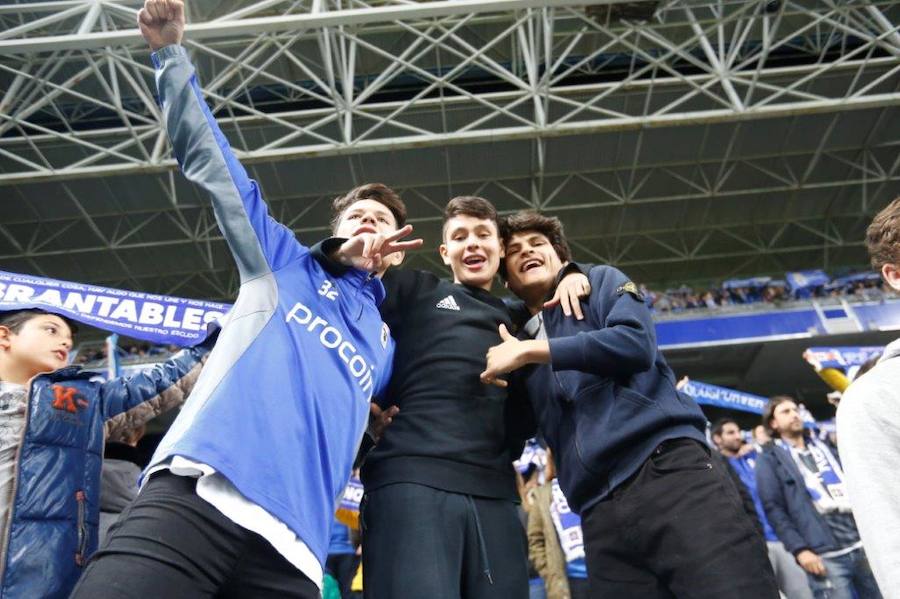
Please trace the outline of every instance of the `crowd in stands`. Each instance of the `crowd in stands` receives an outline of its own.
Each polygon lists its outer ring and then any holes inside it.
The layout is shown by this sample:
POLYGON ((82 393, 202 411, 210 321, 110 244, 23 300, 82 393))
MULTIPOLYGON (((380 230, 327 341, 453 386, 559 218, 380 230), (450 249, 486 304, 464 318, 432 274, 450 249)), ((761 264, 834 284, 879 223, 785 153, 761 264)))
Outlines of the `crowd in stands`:
MULTIPOLYGON (((793 289, 783 280, 777 280, 766 277, 727 281, 721 287, 699 290, 686 286, 656 291, 641 285, 640 290, 650 308, 657 313, 673 313, 702 309, 713 310, 728 306, 738 306, 752 304, 778 304, 795 300, 832 297, 851 298, 860 301, 875 301, 900 297, 898 293, 883 284, 882 278, 874 273, 864 273, 840 278, 801 289, 793 289)), ((163 360, 178 352, 179 348, 173 345, 157 345, 135 341, 117 347, 120 363, 124 364, 163 360)), ((81 343, 73 359, 74 364, 89 367, 105 366, 107 359, 107 347, 104 341, 81 343)))
POLYGON ((831 279, 817 270, 817 276, 803 285, 791 285, 788 281, 763 277, 726 281, 721 286, 699 290, 686 286, 657 291, 641 285, 641 290, 649 306, 657 313, 679 312, 687 310, 704 309, 714 310, 727 306, 737 306, 751 304, 780 304, 791 301, 824 298, 844 298, 859 301, 877 301, 885 299, 900 297, 895 291, 885 286, 878 273, 862 273, 831 279))
MULTIPOLYGON (((125 364, 158 361, 164 360, 178 352, 180 348, 174 345, 156 345, 144 342, 136 342, 123 345, 119 345, 116 349, 120 363, 125 364)), ((73 363, 87 368, 106 365, 108 356, 107 344, 102 341, 81 343, 72 361, 73 363)))

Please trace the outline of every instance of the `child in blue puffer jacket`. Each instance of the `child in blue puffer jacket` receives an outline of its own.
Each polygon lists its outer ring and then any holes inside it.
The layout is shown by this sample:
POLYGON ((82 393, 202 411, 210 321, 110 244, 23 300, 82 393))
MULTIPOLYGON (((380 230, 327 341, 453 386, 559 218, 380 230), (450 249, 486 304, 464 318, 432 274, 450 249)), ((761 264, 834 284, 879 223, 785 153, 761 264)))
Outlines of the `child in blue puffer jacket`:
POLYGON ((209 350, 201 346, 185 350, 164 363, 137 375, 99 382, 95 374, 67 364, 73 342, 73 328, 67 319, 36 308, 0 312, 0 527, 0 597, 11 599, 22 597, 64 598, 69 596, 89 555, 96 549, 99 515, 100 478, 104 443, 104 424, 115 416, 129 411, 129 423, 135 424, 132 414, 139 412, 144 420, 182 402, 199 374, 202 358, 209 350))

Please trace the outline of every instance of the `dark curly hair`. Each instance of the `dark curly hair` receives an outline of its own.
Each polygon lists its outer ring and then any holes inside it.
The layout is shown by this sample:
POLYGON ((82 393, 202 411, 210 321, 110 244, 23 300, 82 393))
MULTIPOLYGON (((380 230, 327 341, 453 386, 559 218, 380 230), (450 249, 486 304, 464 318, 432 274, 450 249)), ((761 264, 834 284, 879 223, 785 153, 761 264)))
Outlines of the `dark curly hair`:
POLYGON ((900 265, 900 196, 891 202, 875 216, 866 233, 866 244, 870 258, 872 267, 880 273, 885 264, 891 264, 900 265))

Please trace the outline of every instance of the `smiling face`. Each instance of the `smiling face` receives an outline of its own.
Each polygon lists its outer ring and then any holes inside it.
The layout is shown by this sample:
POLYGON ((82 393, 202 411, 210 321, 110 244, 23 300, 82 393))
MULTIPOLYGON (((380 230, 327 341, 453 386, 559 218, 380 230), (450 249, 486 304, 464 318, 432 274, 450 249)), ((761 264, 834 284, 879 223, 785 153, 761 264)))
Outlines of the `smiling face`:
POLYGON ((454 282, 484 289, 489 291, 498 269, 500 260, 504 256, 496 223, 492 220, 463 214, 459 214, 448 219, 444 225, 444 241, 439 250, 445 264, 450 266, 454 276, 454 282))
POLYGON ((0 351, 2 355, 4 369, 12 369, 30 378, 40 373, 51 372, 64 367, 68 364, 68 356, 73 344, 71 329, 61 317, 51 314, 39 314, 25 321, 15 333, 9 326, 0 326, 0 351))
POLYGON ((522 231, 513 234, 507 239, 505 262, 507 283, 510 290, 529 304, 533 301, 542 301, 555 284, 557 275, 564 265, 546 235, 535 231, 522 231))

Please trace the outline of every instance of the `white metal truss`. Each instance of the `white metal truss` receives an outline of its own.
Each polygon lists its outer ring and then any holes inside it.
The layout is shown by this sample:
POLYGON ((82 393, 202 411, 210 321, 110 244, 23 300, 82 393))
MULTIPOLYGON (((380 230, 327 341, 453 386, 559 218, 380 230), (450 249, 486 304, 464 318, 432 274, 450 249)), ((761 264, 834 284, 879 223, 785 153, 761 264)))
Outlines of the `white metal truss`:
MULTIPOLYGON (((255 2, 188 0, 187 46, 199 71, 207 100, 241 158, 264 183, 274 215, 303 235, 325 232, 324 201, 346 188, 342 181, 298 191, 287 182, 298 160, 333 160, 356 174, 367 157, 421 152, 452 169, 448 155, 454 146, 488 158, 492 146, 512 147, 523 165, 504 175, 488 166, 428 183, 411 180, 389 181, 424 208, 412 220, 420 228, 434 227, 449 189, 487 195, 505 211, 531 206, 563 217, 577 251, 587 259, 607 261, 662 279, 667 264, 717 263, 695 278, 740 271, 746 264, 769 270, 792 266, 789 257, 815 251, 820 263, 860 245, 859 230, 900 178, 897 137, 884 136, 900 105, 900 2, 883 0, 661 0, 649 22, 624 22, 605 15, 613 0, 260 0, 255 2), (702 139, 698 146, 719 144, 717 155, 689 145, 658 158, 653 135, 671 128, 681 131, 726 131, 721 139, 702 139), (627 140, 617 160, 573 160, 590 136, 627 140), (742 151, 742 142, 760 123, 786 123, 766 150, 742 151), (842 140, 848 114, 874 114, 862 139, 842 140), (822 126, 816 144, 791 143, 810 121, 822 126), (762 198, 778 199, 765 215, 734 206, 737 201, 760 204, 762 198), (812 193, 829 199, 814 210, 806 199, 812 193)), ((0 220, 0 263, 50 275, 46 264, 72 255, 113 261, 107 272, 85 273, 84 278, 170 293, 192 286, 223 298, 234 288, 233 271, 209 210, 181 185, 161 124, 148 52, 134 26, 138 0, 54 0, 0 4, 0 189, 0 203, 25 203, 27 210, 5 210, 0 220), (134 253, 183 248, 196 259, 161 276, 135 267, 134 253), (168 198, 143 208, 118 201, 117 181, 140 178, 143 196, 168 198), (48 192, 63 210, 42 210, 36 189, 48 192), (112 198, 99 209, 90 194, 112 198)), ((428 266, 431 253, 419 252, 412 260, 428 266)))
MULTIPOLYGON (((316 0, 288 1, 263 0, 224 14, 195 14, 187 42, 205 78, 204 92, 247 162, 511 139, 534 139, 617 130, 751 119, 890 106, 900 103, 900 39, 895 1, 783 1, 773 13, 768 2, 671 0, 660 6, 652 23, 598 23, 583 4, 610 4, 610 0, 458 0, 433 2, 316 0)), ((0 60, 0 184, 173 169, 160 125, 147 55, 133 27, 137 6, 132 2, 62 0, 1 6, 0 60)), ((538 146, 537 162, 545 160, 538 146)))
MULTIPOLYGON (((716 263, 713 267, 736 273, 751 262, 775 273, 793 268, 784 257, 834 251, 862 246, 862 231, 872 216, 865 199, 900 181, 900 140, 874 144, 861 153, 855 148, 835 148, 797 153, 785 152, 775 145, 767 155, 635 165, 633 169, 584 169, 544 172, 546 198, 537 208, 564 218, 573 248, 584 259, 632 269, 657 268, 670 264, 716 263), (851 191, 855 198, 828 212, 803 196, 829 196, 851 191), (735 210, 723 197, 757 203, 758 209, 735 210), (608 217, 601 220, 595 216, 600 209, 608 217), (765 204, 764 197, 777 198, 765 204)), ((179 196, 167 206, 88 214, 72 181, 60 183, 54 191, 74 207, 35 221, 33 217, 18 219, 6 214, 0 227, 0 237, 14 242, 6 254, 0 254, 0 265, 19 260, 41 275, 41 262, 73 258, 88 264, 101 258, 118 262, 120 274, 95 281, 140 288, 150 285, 160 293, 173 294, 196 277, 204 280, 219 297, 230 297, 236 283, 220 232, 207 207, 183 186, 169 187, 168 175, 153 175, 142 180, 159 195, 171 193, 179 196), (127 266, 125 256, 138 252, 152 253, 170 249, 186 256, 179 266, 166 266, 164 279, 127 266), (161 238, 146 238, 142 232, 163 229, 171 232, 161 238), (63 245, 55 242, 74 231, 81 233, 63 245)), ((272 215, 310 241, 327 235, 327 215, 310 219, 311 210, 321 211, 340 190, 336 188, 317 195, 267 195, 272 215)), ((528 175, 454 181, 458 192, 489 196, 504 212, 535 207, 531 202, 532 178, 528 175)), ((433 200, 444 192, 431 184, 397 188, 408 202, 427 207, 410 220, 418 230, 427 232, 439 226, 443 204, 433 200)), ((440 270, 432 247, 413 254, 412 264, 440 270)), ((693 279, 710 278, 698 270, 693 279)))

